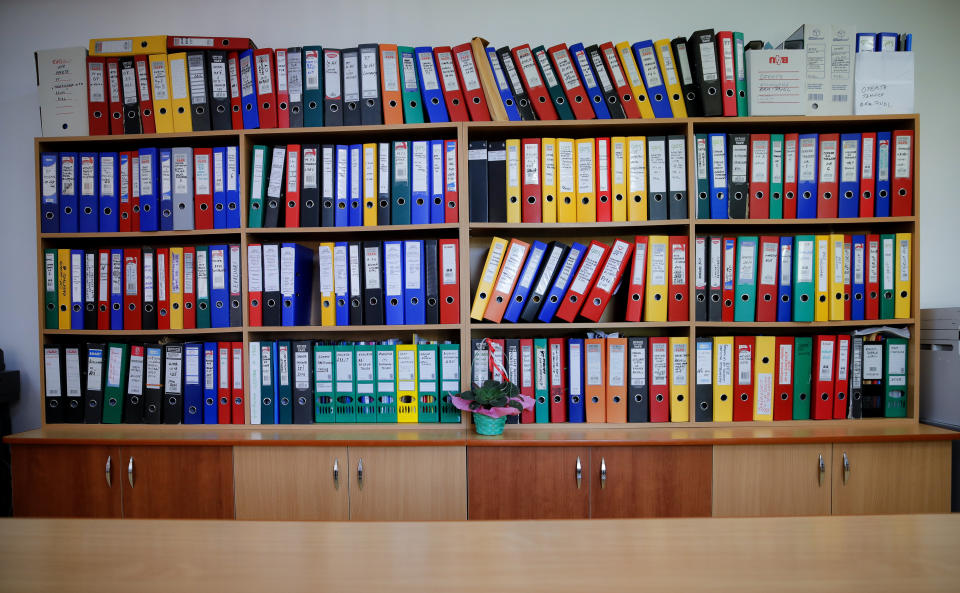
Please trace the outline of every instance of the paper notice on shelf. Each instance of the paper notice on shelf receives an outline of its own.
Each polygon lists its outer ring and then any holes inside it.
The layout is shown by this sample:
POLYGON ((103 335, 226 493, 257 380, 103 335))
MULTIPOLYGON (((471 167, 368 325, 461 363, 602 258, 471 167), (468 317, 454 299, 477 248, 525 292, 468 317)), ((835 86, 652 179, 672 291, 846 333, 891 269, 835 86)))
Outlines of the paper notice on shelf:
POLYGON ((913 52, 863 52, 857 54, 855 68, 855 115, 900 114, 915 113, 915 61, 913 52))

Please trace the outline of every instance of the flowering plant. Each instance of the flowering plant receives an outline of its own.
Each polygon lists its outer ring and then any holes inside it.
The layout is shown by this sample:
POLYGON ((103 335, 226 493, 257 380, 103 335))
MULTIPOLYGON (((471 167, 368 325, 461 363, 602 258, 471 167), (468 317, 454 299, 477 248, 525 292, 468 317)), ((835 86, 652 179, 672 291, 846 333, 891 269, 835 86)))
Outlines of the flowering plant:
POLYGON ((501 382, 488 379, 480 387, 460 394, 451 398, 453 404, 458 409, 488 416, 492 418, 499 418, 503 416, 520 414, 522 410, 531 410, 534 405, 534 399, 519 393, 519 388, 514 384, 508 381, 501 382))

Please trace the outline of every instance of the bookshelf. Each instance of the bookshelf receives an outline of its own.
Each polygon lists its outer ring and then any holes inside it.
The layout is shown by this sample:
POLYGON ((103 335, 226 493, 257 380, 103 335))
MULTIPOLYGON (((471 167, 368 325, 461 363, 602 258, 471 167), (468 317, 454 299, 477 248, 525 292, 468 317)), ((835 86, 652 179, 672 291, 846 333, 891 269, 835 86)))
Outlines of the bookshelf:
MULTIPOLYGON (((38 310, 40 357, 44 343, 84 342, 97 336, 115 339, 170 336, 172 340, 200 340, 220 335, 243 343, 246 384, 249 342, 264 339, 330 339, 347 334, 364 341, 394 337, 408 342, 413 335, 457 341, 461 344, 461 388, 470 388, 470 340, 475 337, 568 336, 596 329, 628 335, 688 336, 692 348, 697 336, 770 334, 813 335, 818 332, 887 325, 909 328, 911 332, 908 354, 907 417, 857 420, 766 422, 736 422, 737 427, 835 426, 887 427, 919 424, 919 344, 916 334, 919 305, 919 182, 918 150, 914 149, 914 200, 912 216, 883 218, 754 220, 695 220, 694 134, 712 132, 863 132, 881 129, 913 129, 918 148, 918 115, 868 116, 698 118, 675 119, 503 122, 479 122, 229 131, 86 137, 38 137, 34 143, 37 220, 38 310), (579 240, 624 238, 639 234, 688 235, 689 319, 694 320, 694 237, 705 234, 825 233, 836 232, 912 232, 911 318, 882 321, 739 323, 683 321, 627 323, 612 319, 613 302, 599 323, 497 324, 472 322, 469 314, 482 261, 492 235, 542 240, 573 238, 579 240), (687 146, 688 219, 632 222, 535 224, 469 223, 467 148, 469 140, 535 137, 590 137, 616 135, 683 135, 687 146), (460 324, 339 327, 250 327, 247 308, 246 245, 263 241, 295 241, 315 249, 321 241, 373 238, 455 238, 460 240, 460 324), (253 145, 349 143, 420 139, 458 139, 459 223, 333 228, 246 228, 253 145), (138 245, 175 245, 213 242, 240 244, 242 257, 243 326, 219 329, 117 331, 44 329, 43 249, 73 245, 102 248, 138 245), (206 147, 239 144, 240 156, 241 229, 139 233, 40 233, 40 155, 41 151, 126 150, 148 146, 168 147, 179 146, 206 147)), ((649 424, 610 424, 542 425, 507 425, 508 434, 552 429, 558 434, 615 428, 621 431, 657 428, 649 424)), ((457 428, 456 424, 366 424, 364 430, 388 433, 457 428)), ((696 429, 728 426, 732 423, 669 423, 669 429, 696 429)), ((270 429, 322 431, 334 425, 290 425, 270 429)), ((133 427, 127 430, 178 431, 183 426, 133 427)), ((203 425, 212 430, 253 430, 251 426, 203 425)), ((694 372, 692 350, 688 366, 688 384, 693 385, 694 372)), ((463 414, 459 428, 468 428, 470 414, 463 414)), ((249 424, 251 399, 246 392, 246 420, 249 424)), ((40 375, 41 395, 44 390, 44 376, 40 375)))

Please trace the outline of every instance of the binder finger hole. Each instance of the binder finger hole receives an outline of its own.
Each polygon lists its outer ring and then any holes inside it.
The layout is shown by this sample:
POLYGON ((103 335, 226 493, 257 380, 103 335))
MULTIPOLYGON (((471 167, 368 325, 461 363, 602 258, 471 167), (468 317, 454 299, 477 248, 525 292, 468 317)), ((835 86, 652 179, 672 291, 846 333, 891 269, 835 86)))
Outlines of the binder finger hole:
POLYGON ((374 306, 378 305, 379 301, 376 297, 371 297, 369 300, 369 304, 372 306, 374 306))
POLYGON ((898 191, 898 195, 902 197, 905 196, 906 196, 906 189, 902 188, 901 187, 898 191))
POLYGON ((780 398, 782 401, 786 401, 789 397, 789 394, 786 392, 781 392, 780 394, 780 398))
POLYGON ((781 302, 786 303, 790 301, 789 296, 785 294, 780 297, 781 302))
POLYGON ((224 106, 222 105, 218 105, 217 108, 217 112, 223 114, 221 113, 225 113, 226 110, 224 106))
POLYGON ((657 93, 654 97, 656 101, 660 102, 661 101, 663 100, 663 95, 659 93, 657 93))
POLYGON ((521 98, 518 102, 518 103, 520 106, 521 107, 526 107, 529 103, 527 99, 523 98, 521 98))
POLYGON ((727 89, 725 92, 726 96, 729 97, 733 97, 735 93, 734 92, 732 89, 727 89))
POLYGON ((553 402, 556 403, 561 403, 562 401, 562 396, 558 395, 555 395, 553 398, 553 402))
MULTIPOLYGON (((539 303, 541 300, 541 296, 539 295, 534 295, 531 300, 535 303, 539 303)), ((452 297, 448 297, 450 303, 451 302, 453 301, 452 297)))
POLYGON ((749 300, 749 295, 745 294, 741 295, 741 300, 744 302, 748 302, 749 300))
POLYGON ((707 402, 701 402, 699 405, 700 410, 705 411, 708 409, 708 405, 707 402))
POLYGON ((829 397, 829 394, 825 393, 821 393, 820 396, 821 401, 828 401, 829 397))
POLYGON ((677 397, 677 401, 680 402, 684 401, 684 397, 682 394, 678 394, 677 397))
POLYGON ((527 198, 527 202, 532 205, 536 203, 536 197, 534 196, 528 196, 527 198))
POLYGON ((748 401, 749 397, 750 396, 746 393, 741 393, 739 396, 740 400, 744 402, 748 401))
POLYGON ((555 295, 551 295, 549 301, 550 299, 550 303, 554 304, 555 303, 558 301, 558 297, 555 295))
POLYGON ((717 94, 717 88, 712 86, 707 88, 707 94, 711 96, 713 96, 717 94))
POLYGON ((552 195, 547 195, 545 198, 547 202, 553 202, 554 198, 554 196, 552 195))
POLYGON ((733 303, 731 299, 725 299, 724 302, 724 307, 726 307, 728 308, 733 306, 733 303))
POLYGON ((635 293, 631 295, 631 300, 633 300, 635 302, 639 302, 641 298, 641 296, 639 293, 635 293))
POLYGON ((83 209, 83 213, 86 215, 91 215, 92 213, 92 208, 88 206, 83 209))
POLYGON ((602 302, 600 298, 595 297, 593 300, 593 305, 596 306, 600 306, 601 302, 602 302))
POLYGON ((639 203, 642 201, 642 197, 638 194, 633 196, 633 200, 635 203, 639 203))
POLYGON ((771 301, 773 297, 769 294, 765 294, 764 297, 763 296, 765 302, 769 302, 771 301))
MULTIPOLYGON (((398 299, 394 298, 391 298, 390 301, 390 305, 393 306, 397 306, 398 304, 398 299)), ((481 298, 486 298, 482 296, 481 298)))
POLYGON ((338 104, 334 103, 330 104, 329 108, 331 112, 335 113, 338 112, 340 108, 338 104))
MULTIPOLYGON (((232 111, 235 113, 240 111, 240 107, 236 105, 235 105, 233 106, 232 107, 232 111)), ((165 108, 161 108, 160 111, 162 114, 165 113, 165 108)))
POLYGON ((654 294, 654 300, 657 301, 662 300, 662 295, 658 293, 659 294, 654 294))
POLYGON ((705 302, 705 296, 702 294, 698 294, 696 298, 697 298, 697 301, 701 303, 705 302))
POLYGON ((508 107, 515 105, 513 99, 506 99, 505 104, 508 107))
POLYGON ((410 101, 409 105, 410 105, 411 108, 416 108, 418 105, 417 101, 410 101))
POLYGON ((72 213, 73 209, 71 208, 73 207, 68 206, 64 207, 64 213, 68 215, 72 213))
POLYGON ((828 200, 832 199, 832 192, 826 191, 828 192, 824 192, 823 197, 824 199, 828 200))
POLYGON ((683 300, 683 296, 682 293, 675 293, 674 297, 677 302, 679 302, 683 300))
MULTIPOLYGON (((541 96, 537 98, 540 103, 545 103, 547 99, 546 98, 545 96, 541 96)), ((562 96, 561 98, 558 98, 558 104, 561 104, 563 100, 562 96)))
POLYGON ((564 202, 565 204, 569 204, 572 203, 572 199, 569 197, 564 197, 564 202))
POLYGON ((820 295, 819 300, 822 303, 826 302, 826 296, 824 295, 820 295))
POLYGON ((611 96, 608 98, 608 102, 612 105, 617 103, 619 99, 615 96, 611 96))
POLYGON ((872 196, 871 192, 869 191, 864 191, 862 197, 865 199, 870 199, 872 196))
POLYGON ((591 402, 595 404, 599 403, 599 398, 595 396, 594 396, 592 397, 591 398, 591 402))
POLYGON ((602 195, 601 197, 600 195, 599 201, 602 203, 607 203, 609 199, 608 196, 604 195, 602 195))
POLYGON ((901 291, 900 293, 900 297, 902 298, 906 298, 908 295, 907 291, 901 291))
POLYGON ((855 300, 860 301, 864 298, 863 297, 862 293, 858 293, 854 295, 855 300))
POLYGON ((153 305, 149 303, 145 303, 143 307, 144 311, 148 313, 152 313, 154 309, 153 305))
POLYGON ((720 396, 720 400, 724 402, 727 401, 728 397, 728 395, 726 394, 721 394, 720 396))
POLYGON ((711 301, 715 303, 719 303, 720 301, 720 295, 718 294, 715 294, 711 295, 711 301))
POLYGON ((571 303, 576 303, 578 299, 577 295, 573 294, 571 294, 569 299, 571 303))
POLYGON ((655 399, 656 399, 657 402, 661 402, 664 400, 664 396, 661 394, 657 394, 655 399))
POLYGON ((202 302, 198 304, 198 306, 199 310, 204 311, 206 310, 208 306, 207 303, 203 302, 202 302))
POLYGON ((448 296, 445 298, 445 302, 448 304, 453 304, 455 300, 454 297, 450 296, 448 296))
POLYGON ((581 403, 580 402, 581 399, 579 395, 574 395, 572 396, 571 397, 571 402, 575 404, 581 403))
POLYGON ((843 392, 839 392, 838 394, 837 392, 837 399, 842 401, 843 400, 845 399, 845 395, 843 392))
POLYGON ((792 192, 786 192, 785 197, 786 199, 790 200, 794 199, 794 193, 792 192))
POLYGON ((808 301, 809 300, 809 296, 805 294, 801 294, 803 295, 800 295, 800 301, 804 303, 808 301))
POLYGON ((636 394, 634 397, 634 401, 638 403, 641 403, 643 400, 643 396, 639 394, 636 394))
POLYGON ((120 303, 113 303, 112 305, 112 309, 115 311, 119 311, 121 310, 121 306, 120 303))
POLYGON ((435 97, 433 98, 431 98, 431 103, 435 105, 439 104, 439 99, 435 97))
MULTIPOLYGON (((183 114, 185 111, 183 107, 182 106, 177 108, 177 112, 181 114, 183 114)), ((248 105, 248 110, 252 107, 248 105)))

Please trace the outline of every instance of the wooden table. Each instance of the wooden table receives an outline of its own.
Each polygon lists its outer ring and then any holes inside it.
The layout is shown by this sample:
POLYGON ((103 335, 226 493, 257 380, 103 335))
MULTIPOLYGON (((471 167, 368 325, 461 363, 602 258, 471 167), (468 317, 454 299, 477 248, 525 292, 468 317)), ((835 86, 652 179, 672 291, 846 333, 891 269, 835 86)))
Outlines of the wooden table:
POLYGON ((851 517, 508 522, 362 523, 1 519, 0 524, 0 591, 186 592, 191 591, 325 591, 442 592, 691 591, 904 592, 957 591, 960 586, 960 515, 900 515, 851 517))

